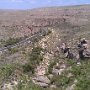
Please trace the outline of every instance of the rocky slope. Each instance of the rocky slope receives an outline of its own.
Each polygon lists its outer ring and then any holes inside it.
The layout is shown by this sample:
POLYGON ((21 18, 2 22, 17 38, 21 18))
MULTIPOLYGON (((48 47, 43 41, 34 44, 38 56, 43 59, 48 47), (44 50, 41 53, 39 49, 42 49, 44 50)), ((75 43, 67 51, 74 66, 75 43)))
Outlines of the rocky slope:
MULTIPOLYGON (((31 90, 61 90, 85 90, 85 89, 89 90, 90 88, 90 63, 89 59, 86 59, 82 61, 80 66, 77 65, 75 60, 72 60, 64 57, 64 56, 60 51, 60 47, 63 42, 68 43, 69 46, 75 48, 80 38, 86 38, 89 42, 90 38, 90 5, 82 5, 80 6, 60 7, 42 8, 24 11, 24 10, 19 11, 15 10, 16 11, 8 10, 0 10, 0 47, 6 46, 10 44, 12 45, 17 43, 17 40, 21 40, 26 38, 26 39, 37 32, 41 30, 46 32, 49 30, 50 32, 46 35, 44 34, 42 38, 37 39, 38 37, 35 38, 34 42, 26 44, 26 42, 24 45, 16 47, 12 49, 8 46, 8 52, 6 52, 2 54, 0 52, 0 64, 1 62, 0 69, 0 82, 1 90, 31 90), (4 64, 3 61, 4 61, 9 64, 4 64)), ((89 48, 90 50, 90 46, 89 44, 89 48)), ((75 49, 73 52, 75 53, 75 49)))
POLYGON ((45 27, 59 27, 59 29, 65 29, 64 24, 68 25, 68 29, 69 27, 73 29, 73 28, 77 28, 83 26, 83 27, 88 24, 89 24, 90 15, 89 11, 90 13, 90 5, 80 5, 82 6, 78 6, 62 7, 58 7, 44 8, 29 10, 24 11, 24 10, 19 11, 15 10, 16 11, 8 10, 0 10, 0 39, 6 39, 6 38, 11 36, 12 37, 20 37, 27 36, 34 32, 37 32, 40 28, 45 27))

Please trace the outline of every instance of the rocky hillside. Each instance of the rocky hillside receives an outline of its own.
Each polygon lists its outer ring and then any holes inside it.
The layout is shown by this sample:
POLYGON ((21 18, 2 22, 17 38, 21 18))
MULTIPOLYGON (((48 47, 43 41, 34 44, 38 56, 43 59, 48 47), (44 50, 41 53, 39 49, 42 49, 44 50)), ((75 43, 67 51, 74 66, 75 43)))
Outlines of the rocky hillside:
POLYGON ((80 38, 86 38, 88 41, 88 45, 89 45, 88 49, 90 49, 90 5, 81 5, 79 6, 58 7, 56 7, 42 8, 30 10, 13 10, 15 11, 9 10, 0 10, 0 90, 90 90, 90 58, 85 58, 85 60, 81 60, 80 63, 82 64, 78 65, 74 59, 65 58, 64 54, 61 51, 60 47, 63 42, 68 44, 68 46, 75 49, 76 50, 71 50, 72 52, 77 54, 77 50, 76 48, 80 38))
POLYGON ((80 26, 84 27, 84 26, 89 24, 90 20, 89 21, 90 17, 90 6, 88 5, 82 5, 80 6, 63 7, 58 7, 44 8, 29 10, 24 11, 24 10, 19 11, 15 10, 14 11, 10 10, 0 10, 0 39, 5 39, 11 36, 12 37, 23 37, 25 35, 27 36, 31 34, 32 30, 33 32, 37 32, 40 28, 45 27, 55 27, 55 26, 59 28, 61 32, 61 29, 66 28, 64 27, 66 26, 65 24, 67 24, 72 30, 75 27, 82 27, 80 26))

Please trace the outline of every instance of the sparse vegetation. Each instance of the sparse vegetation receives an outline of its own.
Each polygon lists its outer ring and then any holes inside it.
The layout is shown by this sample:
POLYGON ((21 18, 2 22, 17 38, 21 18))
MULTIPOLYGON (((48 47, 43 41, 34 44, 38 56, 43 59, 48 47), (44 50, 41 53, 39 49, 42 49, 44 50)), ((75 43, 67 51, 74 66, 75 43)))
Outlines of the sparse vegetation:
POLYGON ((58 89, 59 87, 61 90, 65 90, 66 87, 72 82, 72 78, 68 78, 67 75, 62 75, 58 76, 54 76, 54 77, 51 81, 51 83, 56 85, 58 89))
POLYGON ((4 46, 6 47, 10 45, 13 45, 21 41, 23 39, 21 38, 10 38, 4 42, 4 46))
MULTIPOLYGON (((74 90, 89 90, 90 88, 90 79, 89 81, 90 77, 89 78, 90 74, 90 61, 87 59, 81 61, 81 65, 79 66, 73 61, 70 60, 70 62, 68 59, 67 64, 71 66, 71 69, 67 71, 63 72, 66 73, 71 73, 72 75, 73 76, 69 78, 73 81, 76 80, 77 80, 77 82, 74 90)), ((74 82, 70 83, 73 84, 73 83, 74 82)), ((67 75, 69 74, 64 74, 67 75)))
POLYGON ((51 29, 50 31, 49 29, 46 35, 48 35, 52 33, 51 29))
POLYGON ((8 49, 11 55, 12 54, 13 54, 19 51, 18 48, 8 48, 8 49))
POLYGON ((4 79, 8 77, 12 72, 12 70, 11 66, 7 65, 9 66, 2 67, 0 70, 0 74, 1 72, 0 77, 2 76, 2 79, 4 79))
POLYGON ((87 60, 82 61, 82 65, 80 66, 74 67, 76 66, 72 67, 72 71, 76 78, 77 78, 78 82, 77 82, 75 90, 86 90, 84 89, 89 90, 90 88, 90 60, 89 60, 85 59, 87 60))
POLYGON ((25 73, 30 72, 31 72, 33 75, 34 71, 35 66, 34 66, 30 63, 23 65, 23 70, 25 73))
MULTIPOLYGON (((24 47, 19 48, 9 48, 10 45, 13 45, 12 46, 17 43, 31 35, 31 33, 34 34, 34 33, 37 34, 40 29, 43 34, 44 35, 40 35, 43 37, 47 35, 51 35, 48 39, 48 40, 43 42, 46 44, 47 44, 47 49, 50 49, 50 51, 54 51, 58 45, 59 46, 60 46, 62 42, 69 43, 69 46, 77 45, 76 44, 79 37, 84 37, 89 40, 90 38, 90 14, 89 10, 90 6, 88 4, 87 6, 71 7, 65 7, 61 8, 57 7, 53 8, 46 8, 38 10, 39 9, 35 9, 35 11, 20 11, 20 13, 17 12, 19 11, 15 11, 15 14, 13 11, 7 12, 9 11, 4 11, 0 12, 0 47, 4 47, 2 46, 8 47, 8 50, 9 52, 2 54, 2 52, 1 51, 0 62, 0 84, 4 83, 2 82, 7 82, 10 77, 15 70, 17 70, 18 71, 14 74, 19 73, 21 74, 17 76, 21 78, 18 79, 19 83, 18 84, 15 88, 15 90, 66 90, 67 88, 72 86, 73 85, 75 80, 77 81, 75 84, 74 90, 90 90, 90 58, 89 60, 87 59, 81 61, 81 65, 78 66, 74 60, 70 59, 68 60, 62 56, 62 58, 59 57, 59 55, 55 55, 56 57, 56 59, 52 61, 48 67, 48 71, 46 75, 48 76, 53 74, 53 78, 52 79, 48 78, 52 81, 51 82, 47 88, 43 88, 34 84, 31 80, 31 76, 34 74, 37 64, 38 66, 43 59, 43 56, 40 54, 43 49, 37 45, 39 47, 30 46, 30 47, 26 45, 24 49, 24 47), (52 72, 53 66, 56 65, 57 62, 58 61, 56 60, 65 62, 66 66, 67 66, 63 72, 59 75, 54 75, 52 72), (23 65, 17 64, 11 64, 3 66, 2 65, 3 61, 9 60, 14 60, 14 58, 18 60, 20 62, 28 60, 28 63, 24 62, 23 65), (53 87, 53 89, 49 87, 51 85, 56 85, 56 88, 54 89, 53 87), (30 51, 32 47, 33 48, 31 52, 27 51, 30 49, 30 51), (20 50, 23 51, 18 54, 21 56, 17 55, 20 50), (52 29, 56 31, 52 33, 52 29), (49 28, 51 30, 46 30, 49 28), (21 69, 23 71, 20 71, 20 67, 21 69), (29 52, 29 55, 26 54, 29 52), (43 31, 45 30, 46 32, 43 31), (29 78, 26 77, 28 76, 29 78), (27 15, 28 13, 28 17, 27 15), (63 16, 64 14, 64 18, 63 16), (29 61, 28 59, 29 57, 29 61)), ((32 44, 35 45, 40 39, 37 35, 37 38, 32 38, 32 44)), ((57 66, 59 70, 61 68, 57 66)))
POLYGON ((14 64, 10 64, 6 65, 0 68, 0 84, 1 84, 3 80, 7 79, 12 73, 15 69, 15 67, 18 65, 14 64))
POLYGON ((40 54, 42 50, 42 48, 38 47, 34 47, 32 50, 31 54, 29 54, 30 59, 29 57, 29 63, 28 63, 23 66, 24 72, 27 72, 32 71, 30 72, 34 73, 34 68, 43 60, 43 56, 40 55, 40 54))
POLYGON ((29 83, 28 81, 27 84, 25 82, 21 83, 20 81, 17 88, 17 89, 14 90, 43 90, 45 89, 34 84, 33 83, 30 79, 29 83), (23 84, 25 83, 26 85, 23 84))
POLYGON ((48 31, 44 32, 46 31, 42 31, 43 36, 45 36, 49 34, 48 31))
POLYGON ((56 61, 52 61, 54 62, 51 62, 48 68, 48 73, 51 74, 52 74, 52 70, 54 65, 56 65, 56 61))

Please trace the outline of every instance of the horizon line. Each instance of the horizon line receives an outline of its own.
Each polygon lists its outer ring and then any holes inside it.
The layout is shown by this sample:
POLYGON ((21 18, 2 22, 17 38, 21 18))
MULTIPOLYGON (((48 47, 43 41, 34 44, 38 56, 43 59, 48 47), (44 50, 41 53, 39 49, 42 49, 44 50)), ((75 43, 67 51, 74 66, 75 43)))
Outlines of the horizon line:
POLYGON ((24 9, 16 8, 18 9, 14 8, 16 9, 12 8, 9 8, 11 9, 7 8, 6 9, 0 8, 0 10, 15 10, 13 11, 19 10, 17 11, 22 10, 22 11, 25 10, 31 10, 35 9, 48 8, 59 7, 63 8, 61 7, 69 7, 82 6, 86 6, 90 5, 90 4, 76 4, 74 5, 62 5, 58 6, 60 5, 56 6, 45 6, 41 7, 43 6, 39 7, 31 8, 24 9))

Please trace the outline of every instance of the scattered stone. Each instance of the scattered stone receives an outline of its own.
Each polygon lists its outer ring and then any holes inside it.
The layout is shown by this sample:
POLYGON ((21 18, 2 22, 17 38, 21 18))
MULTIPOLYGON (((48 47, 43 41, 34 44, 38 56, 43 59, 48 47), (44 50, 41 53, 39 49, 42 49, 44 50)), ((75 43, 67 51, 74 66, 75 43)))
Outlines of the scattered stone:
POLYGON ((65 69, 66 67, 65 63, 64 65, 63 63, 60 67, 61 69, 65 69))
POLYGON ((5 84, 2 86, 2 90, 13 90, 13 85, 10 84, 12 83, 7 83, 9 84, 5 84))
POLYGON ((79 62, 77 62, 77 65, 81 65, 81 63, 79 62))
POLYGON ((69 73, 67 76, 68 78, 73 76, 72 73, 69 73))
POLYGON ((75 85, 76 87, 77 80, 75 79, 73 84, 71 86, 67 86, 69 87, 65 90, 74 90, 75 85))
POLYGON ((78 82, 76 78, 74 81, 74 85, 75 84, 78 82))
POLYGON ((47 76, 51 79, 53 78, 53 74, 51 74, 47 76))
POLYGON ((13 81, 12 80, 11 85, 18 85, 18 82, 17 81, 13 81))
POLYGON ((5 83, 1 86, 2 90, 14 90, 13 87, 17 85, 18 85, 18 81, 12 81, 9 83, 5 83))
POLYGON ((74 90, 74 88, 76 85, 74 83, 73 85, 68 87, 66 90, 74 90))
POLYGON ((67 70, 72 70, 72 67, 71 66, 66 69, 67 70))
POLYGON ((57 75, 61 75, 61 74, 64 69, 59 69, 59 70, 54 68, 52 71, 53 74, 57 75))
POLYGON ((56 88, 56 85, 51 85, 50 88, 56 88))

